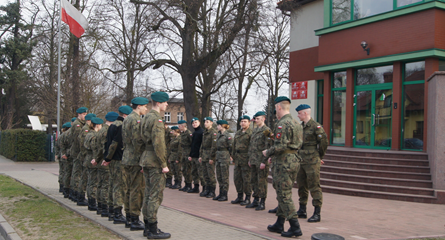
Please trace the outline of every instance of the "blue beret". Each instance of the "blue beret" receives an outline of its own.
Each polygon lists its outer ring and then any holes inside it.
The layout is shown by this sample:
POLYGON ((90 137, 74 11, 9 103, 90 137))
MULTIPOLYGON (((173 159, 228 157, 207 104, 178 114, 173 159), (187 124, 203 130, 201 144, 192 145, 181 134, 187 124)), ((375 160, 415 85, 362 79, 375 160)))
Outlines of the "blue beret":
POLYGON ((71 128, 71 122, 68 122, 64 124, 63 123, 62 128, 71 128))
POLYGON ((195 121, 199 121, 199 119, 195 117, 193 119, 192 117, 191 123, 193 123, 195 121))
POLYGON ((120 106, 118 110, 120 112, 127 115, 131 114, 131 113, 133 110, 130 106, 126 105, 124 106, 120 106))
POLYGON ((78 118, 75 117, 74 116, 71 120, 71 122, 73 122, 78 118))
POLYGON ((141 97, 135 97, 137 98, 133 98, 131 101, 132 104, 137 105, 145 105, 149 103, 149 100, 147 98, 141 97))
POLYGON ((108 112, 105 117, 106 120, 112 122, 116 121, 117 117, 118 119, 119 114, 115 112, 108 112))
POLYGON ((217 123, 218 125, 227 124, 228 126, 228 122, 225 120, 218 120, 217 123))
POLYGON ((104 123, 103 119, 97 117, 93 117, 91 121, 92 123, 97 124, 103 124, 104 123))
POLYGON ((263 111, 260 111, 256 113, 255 116, 255 117, 260 116, 264 116, 267 114, 263 111))
POLYGON ((180 129, 176 126, 171 127, 172 130, 176 130, 180 129))
POLYGON ((96 117, 96 115, 92 113, 90 113, 85 116, 85 120, 92 120, 92 118, 96 117))
POLYGON ((276 98, 274 102, 276 103, 274 104, 276 104, 283 101, 289 101, 287 102, 291 103, 291 101, 288 97, 284 96, 280 96, 276 98))
POLYGON ((251 120, 249 116, 245 115, 244 115, 240 117, 240 120, 246 119, 250 121, 251 120))
POLYGON ((77 109, 76 112, 80 114, 81 113, 86 113, 88 110, 89 109, 85 107, 81 107, 77 109))
POLYGON ((151 94, 151 99, 156 102, 161 102, 159 103, 167 102, 169 100, 169 96, 168 94, 164 92, 158 91, 159 92, 155 92, 151 94))
POLYGON ((187 123, 185 120, 182 120, 178 121, 178 124, 182 124, 187 123))
POLYGON ((295 109, 297 112, 303 110, 312 108, 308 105, 306 104, 301 104, 295 109))
POLYGON ((209 117, 205 117, 204 120, 204 121, 209 120, 207 121, 212 121, 213 122, 214 121, 213 118, 209 117))

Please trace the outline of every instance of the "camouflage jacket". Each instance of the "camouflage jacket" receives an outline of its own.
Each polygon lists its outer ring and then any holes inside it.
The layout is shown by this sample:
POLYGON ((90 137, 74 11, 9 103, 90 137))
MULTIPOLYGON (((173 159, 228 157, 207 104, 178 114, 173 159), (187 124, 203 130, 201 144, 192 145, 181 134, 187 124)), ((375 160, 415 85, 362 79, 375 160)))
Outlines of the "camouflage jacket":
MULTIPOLYGON (((79 142, 79 138, 78 137, 81 132, 82 132, 82 128, 84 127, 85 123, 86 122, 81 120, 77 118, 76 119, 73 123, 70 132, 70 140, 71 144, 70 153, 72 154, 71 157, 73 158, 77 158, 78 156, 79 151, 80 153, 81 142, 79 142)), ((83 141, 82 144, 83 146, 83 141)))
POLYGON ((85 166, 89 168, 97 168, 98 166, 99 165, 93 166, 91 163, 92 158, 93 160, 93 151, 95 139, 97 136, 97 132, 92 129, 90 129, 88 133, 85 135, 84 142, 84 147, 86 151, 85 158, 85 166))
POLYGON ((78 156, 78 159, 83 163, 81 164, 85 167, 87 167, 88 162, 86 161, 87 149, 86 149, 84 144, 86 135, 91 131, 95 131, 92 129, 91 129, 89 125, 85 125, 82 129, 82 131, 78 136, 78 141, 83 144, 81 144, 80 149, 78 156))
POLYGON ((288 162, 285 157, 288 155, 296 155, 291 158, 300 158, 297 153, 298 149, 300 149, 302 145, 303 139, 303 130, 301 126, 290 114, 286 114, 276 123, 274 131, 275 134, 274 145, 267 150, 266 155, 268 157, 275 156, 272 160, 279 162, 283 161, 288 162))
POLYGON ((107 134, 109 127, 107 124, 103 124, 101 130, 100 130, 96 133, 96 137, 94 142, 93 143, 93 159, 98 163, 97 167, 105 169, 109 169, 109 166, 101 166, 102 163, 104 159, 104 151, 105 145, 107 141, 107 134))
POLYGON ((63 160, 61 158, 61 139, 63 135, 63 134, 64 133, 60 134, 55 142, 54 147, 54 151, 55 155, 59 161, 63 160))
POLYGON ((325 154, 329 143, 325 132, 322 126, 311 118, 306 124, 302 123, 303 131, 303 144, 299 152, 299 153, 302 158, 302 163, 313 164, 317 163, 319 161, 323 158, 325 154))
POLYGON ((61 135, 60 142, 60 147, 61 155, 66 155, 68 159, 67 159, 68 161, 72 161, 72 158, 70 154, 70 150, 72 145, 71 142, 71 128, 69 129, 61 135))
POLYGON ((168 158, 169 160, 169 162, 174 162, 179 161, 180 156, 179 149, 180 140, 179 135, 178 136, 173 138, 170 142, 170 153, 168 158))
POLYGON ((191 131, 187 129, 186 131, 182 132, 181 133, 179 137, 180 137, 181 156, 181 161, 186 158, 188 158, 191 150, 192 136, 192 135, 191 131))
POLYGON ((159 112, 152 110, 143 118, 141 126, 141 133, 144 144, 145 147, 140 160, 140 164, 142 167, 155 168, 163 168, 167 167, 165 136, 165 127, 159 112))
POLYGON ((249 158, 248 153, 251 138, 252 132, 251 128, 248 128, 244 133, 242 129, 241 129, 237 131, 234 138, 232 152, 233 160, 236 165, 248 165, 249 158))
POLYGON ((123 122, 122 129, 122 136, 123 146, 124 150, 122 160, 122 164, 132 166, 139 165, 140 159, 142 153, 143 147, 143 141, 141 135, 141 118, 139 114, 134 111, 129 115, 127 116, 123 122))
POLYGON ((170 146, 172 138, 172 134, 170 133, 171 131, 170 127, 165 127, 165 141, 167 153, 166 159, 169 159, 170 151, 170 146))
POLYGON ((231 152, 232 152, 233 140, 227 132, 226 130, 224 133, 219 132, 217 135, 216 139, 214 140, 216 143, 216 155, 215 160, 219 162, 226 162, 226 161, 230 162, 231 152))
POLYGON ((201 156, 203 162, 206 162, 210 160, 215 160, 216 154, 216 144, 217 130, 213 128, 209 128, 211 129, 205 129, 203 136, 202 143, 200 149, 200 158, 201 156))
POLYGON ((249 160, 251 165, 258 165, 258 167, 261 163, 268 164, 268 158, 264 157, 262 153, 262 151, 267 149, 272 145, 272 141, 269 135, 270 131, 271 131, 269 127, 265 125, 264 125, 260 128, 258 128, 254 129, 251 137, 248 156, 249 154, 249 160))

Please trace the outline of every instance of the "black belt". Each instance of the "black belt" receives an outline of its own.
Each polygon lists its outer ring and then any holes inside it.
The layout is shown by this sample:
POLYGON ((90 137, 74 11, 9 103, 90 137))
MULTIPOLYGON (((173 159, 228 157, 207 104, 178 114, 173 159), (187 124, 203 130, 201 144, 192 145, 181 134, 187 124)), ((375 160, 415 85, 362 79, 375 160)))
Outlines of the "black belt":
POLYGON ((248 150, 236 150, 237 153, 248 153, 248 150))

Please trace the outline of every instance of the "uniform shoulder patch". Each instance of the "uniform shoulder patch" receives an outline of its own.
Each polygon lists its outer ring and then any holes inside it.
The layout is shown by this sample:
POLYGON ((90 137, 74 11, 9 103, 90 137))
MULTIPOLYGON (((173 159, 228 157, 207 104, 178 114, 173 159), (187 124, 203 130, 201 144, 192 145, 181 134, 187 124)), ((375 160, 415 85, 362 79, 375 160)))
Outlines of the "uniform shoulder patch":
POLYGON ((278 126, 278 129, 282 129, 282 126, 278 126))
POLYGON ((88 130, 85 130, 85 132, 88 132, 88 130))
POLYGON ((231 137, 228 137, 228 139, 231 139, 231 137))
POLYGON ((281 133, 277 133, 276 138, 276 139, 280 139, 281 137, 281 133))
POLYGON ((316 127, 319 129, 322 127, 320 125, 316 127))
POLYGON ((78 125, 77 123, 77 127, 80 127, 79 123, 78 125))
POLYGON ((160 119, 157 121, 162 122, 164 122, 160 119))
POLYGON ((192 134, 189 135, 192 136, 192 134))
POLYGON ((137 123, 140 123, 140 120, 137 120, 137 123))
POLYGON ((215 136, 218 134, 214 133, 215 136))

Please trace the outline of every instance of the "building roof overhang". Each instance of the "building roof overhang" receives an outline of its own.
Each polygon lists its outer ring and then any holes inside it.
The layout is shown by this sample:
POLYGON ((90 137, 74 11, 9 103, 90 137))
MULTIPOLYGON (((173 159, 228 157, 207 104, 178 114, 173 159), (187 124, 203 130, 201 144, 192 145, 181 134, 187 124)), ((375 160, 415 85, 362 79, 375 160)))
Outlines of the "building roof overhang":
POLYGON ((284 12, 291 12, 296 9, 300 6, 308 3, 316 1, 317 0, 283 0, 277 3, 277 8, 284 12))

